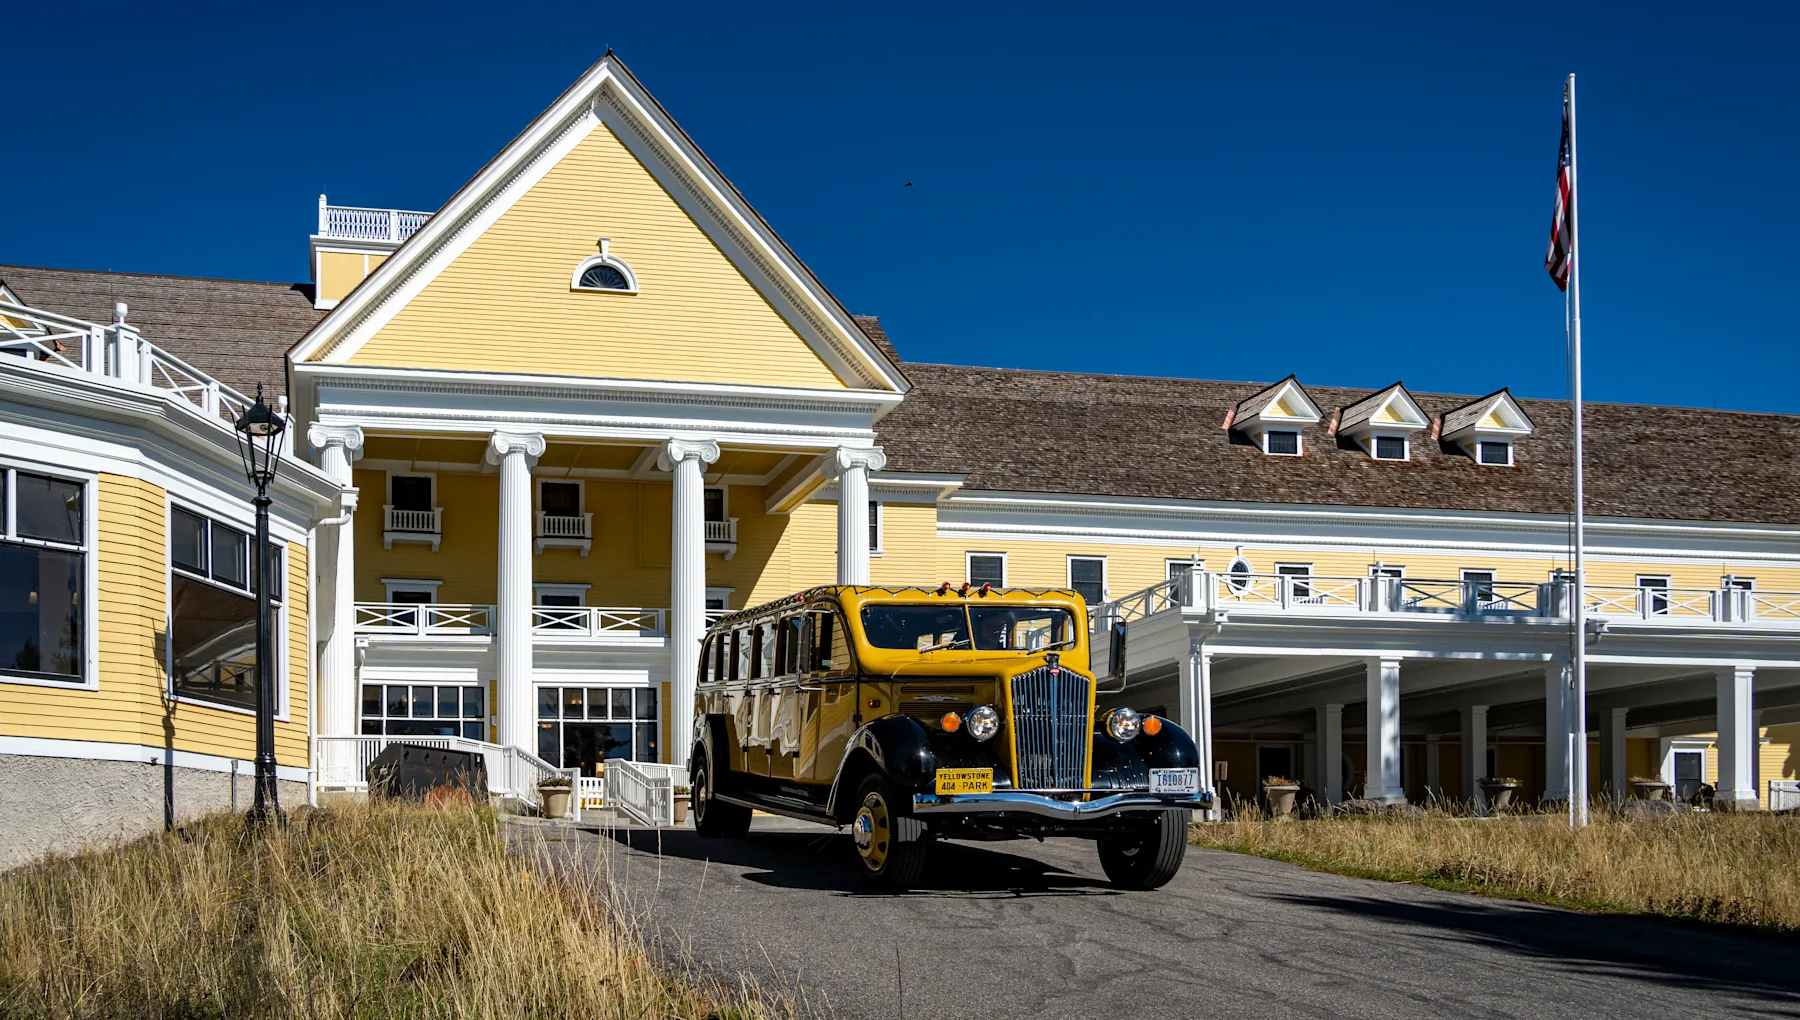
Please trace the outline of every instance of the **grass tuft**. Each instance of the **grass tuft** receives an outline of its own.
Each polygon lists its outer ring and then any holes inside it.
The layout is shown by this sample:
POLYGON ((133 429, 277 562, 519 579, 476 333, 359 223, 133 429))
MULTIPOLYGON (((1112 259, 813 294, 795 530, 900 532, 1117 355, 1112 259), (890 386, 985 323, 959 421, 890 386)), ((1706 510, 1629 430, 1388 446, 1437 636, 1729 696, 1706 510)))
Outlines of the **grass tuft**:
POLYGON ((1558 814, 1468 818, 1433 809, 1413 818, 1398 814, 1278 822, 1248 811, 1225 823, 1194 825, 1190 840, 1198 845, 1280 859, 1314 869, 1379 880, 1412 882, 1436 887, 1599 911, 1645 913, 1794 935, 1800 929, 1800 818, 1748 813, 1686 813, 1662 818, 1635 818, 1597 809, 1586 829, 1570 830, 1558 814))
POLYGON ((189 1020, 220 1018, 488 1018, 765 1017, 770 1011, 753 993, 687 983, 652 964, 640 934, 608 911, 605 889, 576 869, 557 869, 530 847, 509 853, 494 815, 484 809, 432 809, 358 804, 296 813, 285 830, 248 829, 234 816, 211 816, 183 830, 97 851, 47 858, 0 878, 0 1016, 26 1018, 155 1018, 189 1020))

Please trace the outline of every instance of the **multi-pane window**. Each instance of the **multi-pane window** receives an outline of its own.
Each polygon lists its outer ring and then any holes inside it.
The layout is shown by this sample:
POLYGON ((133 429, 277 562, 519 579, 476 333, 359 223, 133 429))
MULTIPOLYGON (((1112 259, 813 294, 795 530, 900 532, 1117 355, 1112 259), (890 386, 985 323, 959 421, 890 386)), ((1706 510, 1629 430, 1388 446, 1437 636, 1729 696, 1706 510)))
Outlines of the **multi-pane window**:
POLYGON ((1751 591, 1755 591, 1755 579, 1751 577, 1729 575, 1721 579, 1721 588, 1751 591))
POLYGON ((1460 574, 1466 596, 1477 608, 1486 608, 1494 605, 1499 601, 1494 586, 1496 576, 1495 571, 1488 569, 1463 569, 1460 574))
POLYGON ((538 757, 566 768, 580 768, 584 776, 597 775, 596 767, 607 758, 623 758, 640 761, 659 761, 657 689, 650 687, 537 687, 538 757))
POLYGON ((1670 577, 1661 575, 1637 575, 1637 586, 1641 591, 1644 613, 1651 615, 1667 615, 1671 609, 1669 590, 1671 586, 1670 577))
POLYGON ((0 676, 78 683, 83 681, 86 530, 85 484, 8 469, 0 472, 3 479, 4 514, 0 516, 0 676))
POLYGON ((561 482, 545 481, 540 483, 540 501, 543 514, 553 517, 581 517, 581 485, 576 482, 561 482))
POLYGON ((1271 455, 1296 456, 1300 455, 1300 432, 1291 430, 1271 430, 1265 434, 1265 452, 1271 455))
POLYGON ((872 553, 879 553, 882 548, 882 504, 871 500, 868 505, 869 535, 869 547, 872 553))
POLYGON ((721 488, 708 488, 703 490, 703 520, 707 522, 719 523, 726 521, 726 491, 721 488))
POLYGON ((1079 593, 1089 605, 1105 601, 1105 585, 1106 561, 1104 557, 1080 557, 1070 556, 1068 560, 1069 587, 1079 593))
POLYGON ((980 586, 985 584, 1000 587, 1005 587, 1005 554, 969 553, 967 557, 967 580, 971 585, 980 586))
POLYGON ((1313 597, 1313 589, 1310 582, 1313 572, 1311 564, 1277 564, 1276 569, 1277 576, 1288 578, 1291 595, 1294 599, 1306 599, 1313 597))
MULTIPOLYGON (((251 535, 176 506, 170 514, 170 590, 169 671, 174 695, 252 710, 256 701, 256 611, 251 564, 251 535)), ((284 578, 279 551, 272 546, 267 551, 269 603, 276 607, 283 601, 284 578)), ((276 626, 272 635, 279 660, 281 627, 276 626)))
POLYGON ((1390 436, 1375 436, 1373 443, 1373 455, 1375 459, 1386 460, 1398 460, 1403 461, 1408 459, 1407 441, 1404 437, 1390 436))
POLYGON ((362 686, 361 733, 369 735, 412 736, 460 736, 473 741, 485 738, 486 689, 478 685, 370 684, 362 686))
POLYGON ((406 475, 395 475, 390 478, 392 508, 401 511, 428 512, 434 509, 432 490, 432 478, 428 476, 406 475))
POLYGON ((1497 466, 1508 466, 1512 464, 1512 446, 1511 442, 1491 441, 1483 441, 1478 444, 1478 462, 1484 465, 1497 466))
POLYGON ((1385 577, 1397 579, 1403 579, 1405 575, 1405 570, 1404 566, 1377 563, 1370 566, 1369 571, 1369 577, 1385 577))

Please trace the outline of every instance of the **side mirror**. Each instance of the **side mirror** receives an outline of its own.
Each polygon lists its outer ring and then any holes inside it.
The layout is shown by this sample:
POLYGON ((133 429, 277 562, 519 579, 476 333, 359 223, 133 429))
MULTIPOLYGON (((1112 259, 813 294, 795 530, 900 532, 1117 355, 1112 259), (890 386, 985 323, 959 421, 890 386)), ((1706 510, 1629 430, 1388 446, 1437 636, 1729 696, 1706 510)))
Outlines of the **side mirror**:
POLYGON ((1122 617, 1114 616, 1109 622, 1109 668, 1107 680, 1112 686, 1108 693, 1116 693, 1124 690, 1126 679, 1126 651, 1128 624, 1122 617))

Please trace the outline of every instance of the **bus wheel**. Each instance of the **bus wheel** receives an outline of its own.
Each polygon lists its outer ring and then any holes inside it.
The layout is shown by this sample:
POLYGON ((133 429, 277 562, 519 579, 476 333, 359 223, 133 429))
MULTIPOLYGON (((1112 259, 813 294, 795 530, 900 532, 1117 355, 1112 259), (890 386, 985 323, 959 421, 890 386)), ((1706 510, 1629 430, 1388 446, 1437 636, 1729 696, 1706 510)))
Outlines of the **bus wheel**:
POLYGON ((746 834, 750 826, 752 812, 749 808, 719 800, 714 797, 714 782, 710 763, 705 761, 703 754, 697 752, 692 759, 698 763, 690 777, 691 809, 697 834, 703 837, 722 838, 740 837, 746 834))
POLYGON ((1186 851, 1188 830, 1186 811, 1159 811, 1137 832, 1130 835, 1099 840, 1098 849, 1101 866, 1108 879, 1119 888, 1137 890, 1156 889, 1168 883, 1180 869, 1186 851))
POLYGON ((879 775, 871 775, 861 785, 857 810, 851 822, 851 831, 864 880, 891 891, 903 891, 916 884, 922 872, 926 853, 923 824, 916 818, 900 813, 899 802, 891 784, 879 775))

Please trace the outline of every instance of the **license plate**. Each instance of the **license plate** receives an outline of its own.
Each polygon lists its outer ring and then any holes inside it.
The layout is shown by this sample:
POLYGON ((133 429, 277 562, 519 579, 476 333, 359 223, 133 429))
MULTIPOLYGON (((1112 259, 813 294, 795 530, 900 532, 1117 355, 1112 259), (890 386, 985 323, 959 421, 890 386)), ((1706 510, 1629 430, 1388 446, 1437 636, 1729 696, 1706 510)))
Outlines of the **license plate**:
POLYGON ((1197 794, 1199 790, 1198 768, 1193 768, 1149 769, 1149 792, 1153 794, 1197 794))
POLYGON ((936 793, 942 795, 969 794, 983 794, 993 792, 993 770, 989 768, 962 768, 960 769, 938 769, 935 774, 935 785, 936 793))

